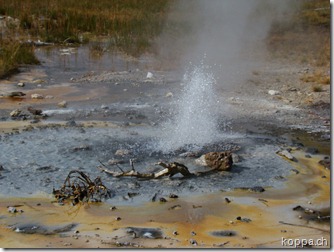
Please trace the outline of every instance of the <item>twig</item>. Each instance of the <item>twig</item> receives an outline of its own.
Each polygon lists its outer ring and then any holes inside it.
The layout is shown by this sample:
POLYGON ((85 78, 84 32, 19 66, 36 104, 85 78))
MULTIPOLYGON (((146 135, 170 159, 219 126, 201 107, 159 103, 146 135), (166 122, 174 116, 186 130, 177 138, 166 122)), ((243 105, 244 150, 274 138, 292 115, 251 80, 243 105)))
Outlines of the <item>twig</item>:
POLYGON ((315 227, 308 226, 300 224, 298 224, 288 223, 283 221, 279 221, 280 224, 288 225, 292 226, 296 226, 308 228, 317 230, 330 233, 330 230, 327 230, 315 227))
POLYGON ((121 167, 117 164, 115 164, 118 169, 123 173, 125 173, 121 167))
POLYGON ((130 165, 133 171, 135 171, 134 167, 134 163, 132 159, 129 160, 130 164, 130 165))

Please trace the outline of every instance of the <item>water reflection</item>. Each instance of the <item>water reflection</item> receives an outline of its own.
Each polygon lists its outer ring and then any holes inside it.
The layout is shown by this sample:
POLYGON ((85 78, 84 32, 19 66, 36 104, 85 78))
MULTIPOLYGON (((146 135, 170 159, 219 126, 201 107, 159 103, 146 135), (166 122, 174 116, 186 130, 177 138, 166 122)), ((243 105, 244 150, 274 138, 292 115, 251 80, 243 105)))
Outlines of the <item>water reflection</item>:
POLYGON ((137 58, 128 55, 118 50, 110 50, 102 43, 97 43, 93 43, 77 46, 63 46, 41 47, 36 49, 36 55, 41 61, 43 66, 49 68, 47 70, 52 73, 54 71, 72 72, 103 71, 132 71, 138 68, 142 69, 152 67, 153 58, 148 55, 143 55, 137 58))

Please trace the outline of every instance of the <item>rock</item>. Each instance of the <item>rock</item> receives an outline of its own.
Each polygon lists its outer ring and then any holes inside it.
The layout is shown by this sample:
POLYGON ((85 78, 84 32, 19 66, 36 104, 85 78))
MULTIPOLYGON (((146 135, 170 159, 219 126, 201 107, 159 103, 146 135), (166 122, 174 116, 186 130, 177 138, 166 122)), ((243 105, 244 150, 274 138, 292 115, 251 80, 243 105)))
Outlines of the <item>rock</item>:
POLYGON ((11 118, 12 117, 16 117, 20 116, 20 115, 22 111, 18 109, 16 109, 14 110, 10 113, 11 118))
POLYGON ((31 114, 36 115, 42 115, 42 110, 40 109, 35 109, 31 107, 28 107, 27 109, 31 114))
POLYGON ((296 161, 295 157, 292 156, 288 150, 283 150, 275 152, 279 155, 284 157, 292 161, 296 161))
POLYGON ((40 94, 32 94, 31 97, 33 99, 44 99, 44 96, 40 94))
POLYGON ((275 95, 279 95, 281 93, 279 91, 275 90, 269 90, 268 93, 269 94, 273 96, 275 95))
POLYGON ((7 211, 10 213, 17 213, 18 212, 16 208, 14 207, 8 207, 7 211))
POLYGON ((223 171, 231 170, 230 169, 233 163, 231 152, 210 152, 204 155, 205 161, 208 167, 218 170, 223 171))
POLYGON ((331 164, 330 160, 326 159, 322 159, 324 160, 320 160, 318 163, 323 166, 327 169, 330 169, 331 164))
POLYGON ((158 199, 160 200, 159 201, 163 203, 167 202, 168 201, 164 198, 162 197, 158 199))
POLYGON ((152 79, 153 78, 153 74, 150 72, 148 72, 146 78, 148 79, 152 79))
POLYGON ((234 189, 245 190, 252 192, 260 192, 260 193, 265 191, 265 189, 261 186, 256 186, 252 187, 238 187, 234 189))
POLYGON ((22 87, 26 86, 25 85, 25 83, 23 82, 19 82, 17 85, 17 86, 22 87))
POLYGON ((5 97, 9 97, 13 98, 18 97, 22 97, 26 95, 25 93, 18 91, 15 91, 11 92, 7 92, 0 95, 0 96, 5 97))
POLYGON ((231 230, 223 230, 219 231, 215 231, 211 232, 211 235, 221 237, 231 236, 235 236, 236 234, 236 232, 231 230))
POLYGON ((127 227, 126 229, 126 233, 131 234, 132 234, 134 238, 144 238, 155 239, 159 239, 163 238, 163 232, 158 228, 150 228, 132 227, 127 227))
POLYGON ((313 155, 319 153, 319 150, 316 148, 312 147, 308 147, 307 149, 306 147, 306 152, 313 155))
POLYGON ((66 101, 62 101, 58 103, 57 106, 62 108, 66 108, 67 106, 67 102, 66 101))
POLYGON ((91 150, 91 146, 87 145, 79 145, 81 146, 74 147, 72 150, 73 152, 80 151, 86 151, 91 150))
POLYGON ((123 160, 115 159, 110 159, 109 161, 108 159, 108 163, 107 161, 108 165, 112 165, 121 164, 125 162, 123 160))
POLYGON ((74 127, 78 126, 76 122, 72 119, 70 119, 67 123, 66 121, 66 126, 73 127, 74 127))
POLYGON ((120 149, 116 151, 115 154, 115 155, 120 156, 125 156, 130 154, 131 152, 129 150, 125 149, 120 149))
POLYGON ((46 94, 45 99, 53 99, 55 97, 51 95, 47 95, 46 94))
POLYGON ((200 153, 195 151, 193 152, 185 152, 180 154, 179 156, 182 157, 191 157, 196 158, 194 157, 199 157, 200 153))
POLYGON ((195 246, 199 245, 198 244, 196 240, 192 239, 191 238, 189 242, 191 242, 189 243, 195 246))
POLYGON ((206 160, 205 159, 205 155, 200 156, 202 157, 196 159, 195 162, 197 165, 202 166, 207 166, 206 160))
POLYGON ((170 193, 169 198, 178 198, 178 195, 172 194, 171 195, 170 193))
POLYGON ((166 97, 173 97, 173 93, 172 92, 168 92, 165 96, 166 97))
POLYGON ((233 163, 239 163, 241 160, 240 156, 234 153, 231 154, 232 156, 233 163))
POLYGON ((108 109, 110 108, 106 105, 101 105, 101 109, 108 109))
POLYGON ((243 218, 240 216, 239 215, 236 219, 242 222, 248 223, 251 222, 251 219, 247 218, 243 218))

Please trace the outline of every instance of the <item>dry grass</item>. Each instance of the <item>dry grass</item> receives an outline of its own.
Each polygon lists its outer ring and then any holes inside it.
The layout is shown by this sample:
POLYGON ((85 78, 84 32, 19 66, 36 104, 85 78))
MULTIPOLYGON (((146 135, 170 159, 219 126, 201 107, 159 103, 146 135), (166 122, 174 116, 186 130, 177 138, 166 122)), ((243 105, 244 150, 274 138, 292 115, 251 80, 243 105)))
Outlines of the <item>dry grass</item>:
MULTIPOLYGON (((149 49, 154 38, 161 33, 169 5, 174 0, 101 0, 97 1, 85 0, 42 0, 0 0, 0 15, 15 18, 18 22, 7 23, 7 28, 5 32, 5 37, 0 42, 1 49, 0 62, 0 77, 8 74, 17 69, 19 65, 23 63, 27 64, 36 63, 36 59, 33 55, 33 48, 23 46, 17 40, 12 44, 8 42, 12 38, 19 40, 27 40, 27 37, 34 40, 39 39, 46 42, 63 43, 83 43, 88 42, 91 37, 102 36, 107 36, 109 39, 107 49, 117 48, 133 56, 138 56, 149 49)), ((100 45, 96 43, 91 46, 93 55, 99 57, 106 50, 100 45)))
POLYGON ((38 64, 39 62, 34 53, 32 45, 23 44, 17 41, 0 39, 0 78, 3 78, 12 73, 17 71, 19 66, 23 64, 38 64))
POLYGON ((330 64, 330 2, 327 0, 305 0, 298 10, 289 18, 273 24, 269 35, 267 39, 267 44, 272 56, 279 58, 285 58, 303 64, 308 64, 317 67, 325 67, 329 68, 330 64))
POLYGON ((321 86, 313 86, 312 90, 314 91, 312 92, 322 92, 323 90, 321 86))
POLYGON ((325 84, 330 84, 330 77, 329 73, 326 73, 319 69, 313 73, 309 74, 309 73, 302 76, 301 79, 304 82, 310 83, 325 84))
POLYGON ((0 0, 0 14, 14 17, 20 19, 20 32, 38 37, 47 42, 53 42, 60 43, 65 41, 67 42, 80 43, 82 34, 102 35, 109 36, 113 38, 117 46, 135 44, 149 44, 151 38, 155 36, 161 32, 168 5, 171 1, 169 0, 101 0, 97 1, 83 0, 79 1, 73 0, 47 0, 43 1, 37 0, 0 0))

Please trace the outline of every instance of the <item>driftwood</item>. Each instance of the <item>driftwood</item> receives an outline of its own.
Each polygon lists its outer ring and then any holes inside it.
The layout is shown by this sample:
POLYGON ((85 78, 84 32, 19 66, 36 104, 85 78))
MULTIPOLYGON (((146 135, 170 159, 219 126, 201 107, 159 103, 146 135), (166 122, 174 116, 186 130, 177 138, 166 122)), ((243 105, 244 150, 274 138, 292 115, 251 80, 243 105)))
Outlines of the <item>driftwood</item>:
POLYGON ((189 170, 186 166, 182 164, 177 162, 167 163, 159 162, 155 164, 161 166, 165 169, 163 169, 154 173, 140 173, 134 169, 133 161, 130 158, 131 170, 126 172, 120 167, 116 164, 116 165, 120 171, 121 172, 112 171, 105 166, 101 161, 99 161, 102 166, 103 167, 99 166, 97 168, 106 173, 114 177, 134 177, 146 179, 157 179, 168 176, 171 177, 175 175, 180 173, 183 177, 187 178, 196 176, 200 176, 218 172, 222 170, 220 170, 216 168, 209 170, 200 172, 192 173, 189 170))

